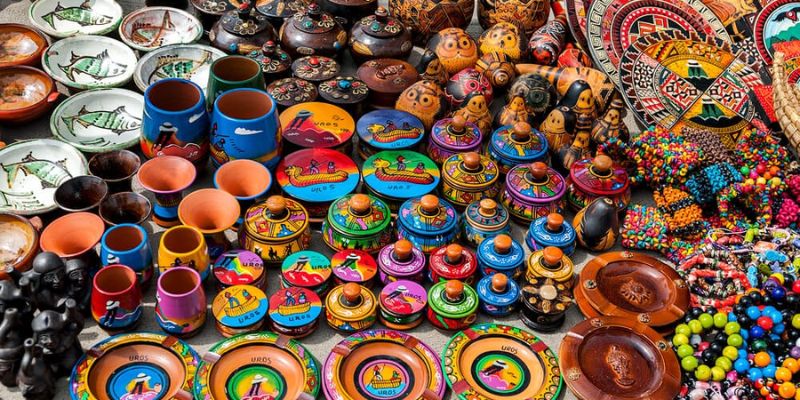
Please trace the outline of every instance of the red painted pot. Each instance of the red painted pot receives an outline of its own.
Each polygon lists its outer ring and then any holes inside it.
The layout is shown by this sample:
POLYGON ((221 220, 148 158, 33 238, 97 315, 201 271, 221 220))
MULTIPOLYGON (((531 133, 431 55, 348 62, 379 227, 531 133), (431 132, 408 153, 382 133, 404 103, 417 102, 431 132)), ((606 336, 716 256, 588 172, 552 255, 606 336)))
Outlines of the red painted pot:
POLYGON ((91 297, 91 307, 92 317, 102 329, 112 332, 116 332, 133 328, 140 319, 142 311, 142 295, 136 274, 130 267, 119 264, 113 264, 100 269, 94 276, 91 297))

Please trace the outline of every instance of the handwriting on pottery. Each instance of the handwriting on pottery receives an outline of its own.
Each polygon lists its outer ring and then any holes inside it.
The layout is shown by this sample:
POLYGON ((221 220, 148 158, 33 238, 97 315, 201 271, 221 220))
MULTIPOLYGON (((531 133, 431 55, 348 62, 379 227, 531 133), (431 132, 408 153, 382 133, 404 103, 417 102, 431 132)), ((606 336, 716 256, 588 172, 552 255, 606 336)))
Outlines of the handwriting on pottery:
POLYGON ((55 19, 62 21, 66 21, 78 24, 82 27, 96 25, 103 25, 111 23, 114 18, 93 12, 91 6, 91 2, 88 0, 77 6, 64 8, 59 2, 53 11, 42 16, 42 19, 55 29, 55 19))
POLYGON ((95 56, 85 56, 77 55, 72 51, 69 64, 65 65, 57 65, 67 76, 72 82, 76 81, 75 76, 76 73, 84 74, 96 80, 100 80, 121 75, 126 71, 127 65, 113 61, 109 55, 108 50, 104 50, 95 56))
MULTIPOLYGON (((98 110, 90 112, 84 104, 76 115, 63 117, 62 119, 70 133, 75 135, 75 123, 79 124, 84 128, 96 127, 100 129, 111 131, 119 135, 125 132, 141 128, 142 121, 141 118, 136 117, 128 112, 125 105, 120 106, 111 111, 98 110)), ((104 138, 100 142, 107 142, 104 138)))
POLYGON ((176 55, 171 55, 159 56, 155 69, 149 76, 148 80, 151 84, 160 79, 169 78, 176 78, 191 79, 202 67, 210 63, 212 59, 212 53, 204 50, 200 59, 183 58, 176 55))
POLYGON ((165 11, 160 25, 154 25, 148 22, 134 22, 131 34, 131 39, 136 43, 146 47, 156 47, 163 44, 164 37, 166 34, 175 32, 176 27, 175 26, 171 19, 171 15, 169 11, 165 11))

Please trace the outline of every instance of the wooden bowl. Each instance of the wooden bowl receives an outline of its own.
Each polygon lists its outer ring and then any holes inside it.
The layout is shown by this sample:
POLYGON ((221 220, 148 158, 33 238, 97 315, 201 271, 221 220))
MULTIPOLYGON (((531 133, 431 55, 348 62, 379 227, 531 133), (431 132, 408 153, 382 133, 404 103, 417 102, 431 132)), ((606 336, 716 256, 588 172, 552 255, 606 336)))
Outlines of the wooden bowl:
POLYGON ((6 67, 19 65, 34 66, 38 66, 41 61, 41 54, 46 49, 49 44, 47 37, 41 31, 26 25, 10 23, 6 24, 0 24, 0 67, 6 67))
POLYGON ((49 76, 39 69, 27 66, 13 66, 0 70, 0 91, 2 99, 0 106, 0 122, 9 123, 21 123, 33 120, 50 110, 59 95, 53 81, 49 76))

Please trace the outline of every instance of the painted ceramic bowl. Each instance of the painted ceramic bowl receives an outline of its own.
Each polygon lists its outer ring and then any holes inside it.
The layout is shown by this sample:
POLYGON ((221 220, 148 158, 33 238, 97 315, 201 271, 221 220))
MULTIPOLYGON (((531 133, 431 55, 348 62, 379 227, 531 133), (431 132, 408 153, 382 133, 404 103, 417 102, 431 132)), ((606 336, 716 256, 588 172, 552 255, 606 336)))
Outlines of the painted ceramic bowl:
POLYGON ((168 45, 177 44, 194 43, 202 37, 203 29, 201 22, 194 16, 185 11, 169 7, 145 7, 131 13, 124 18, 119 26, 119 35, 123 42, 135 49, 146 52, 168 45))
POLYGON ((122 42, 107 37, 84 35, 67 38, 54 43, 42 56, 42 65, 45 71, 57 81, 71 88, 78 89, 89 89, 105 87, 117 87, 125 85, 131 78, 137 61, 135 53, 122 42))
POLYGON ((211 64, 226 54, 222 51, 210 46, 199 44, 176 44, 155 49, 141 57, 136 66, 133 78, 137 87, 143 92, 150 85, 160 80, 168 78, 180 78, 189 80, 199 85, 204 93, 208 82, 208 78, 211 64))
MULTIPOLYGON (((32 260, 38 251, 39 235, 38 231, 42 226, 36 227, 33 222, 23 217, 7 213, 0 213, 0 266, 4 266, 0 272, 0 281, 9 278, 4 269, 10 266, 21 272, 30 268, 32 260)), ((36 223, 40 225, 42 223, 37 219, 36 223)))
POLYGON ((50 139, 36 139, 12 144, 0 149, 0 208, 0 212, 9 212, 25 215, 37 214, 53 210, 57 207, 53 198, 55 190, 60 184, 74 176, 86 175, 88 170, 87 162, 83 155, 75 148, 61 141, 50 139))
POLYGON ((116 29, 122 19, 123 13, 122 7, 115 0, 96 0, 91 2, 84 0, 37 0, 29 8, 29 19, 32 24, 49 35, 56 38, 64 38, 76 35, 104 35, 116 29))
POLYGON ((32 120, 49 111, 53 104, 58 98, 58 93, 52 79, 41 70, 26 66, 17 66, 0 69, 0 122, 11 123, 20 123, 32 120))
POLYGON ((445 390, 444 378, 439 358, 432 348, 410 335, 392 330, 369 330, 349 336, 337 344, 325 362, 323 381, 325 396, 328 400, 372 399, 414 399, 443 398, 445 390))
POLYGON ((200 400, 222 400, 231 398, 314 399, 318 394, 320 377, 319 366, 313 355, 298 342, 270 332, 260 332, 235 336, 217 343, 203 356, 194 383, 194 398, 200 400))
POLYGON ((191 386, 199 360, 197 353, 186 343, 174 337, 158 333, 138 332, 113 336, 96 344, 78 361, 73 370, 69 383, 72 400, 113 398, 118 399, 128 398, 130 393, 136 393, 140 399, 170 399, 191 398, 191 386))
POLYGON ((98 214, 108 226, 112 226, 120 224, 133 224, 140 225, 146 221, 151 215, 152 211, 152 205, 149 199, 141 194, 132 192, 120 192, 111 194, 100 203, 98 210, 98 214))
POLYGON ((20 24, 8 23, 10 24, 0 24, 0 67, 5 67, 19 65, 38 66, 41 61, 41 54, 49 45, 47 37, 40 31, 32 27, 20 24))
POLYGON ((74 146, 83 152, 97 153, 121 149, 129 148, 138 144, 141 131, 144 102, 143 96, 130 90, 112 88, 114 89, 98 89, 82 92, 70 97, 59 105, 51 115, 50 122, 50 129, 55 137, 74 146))

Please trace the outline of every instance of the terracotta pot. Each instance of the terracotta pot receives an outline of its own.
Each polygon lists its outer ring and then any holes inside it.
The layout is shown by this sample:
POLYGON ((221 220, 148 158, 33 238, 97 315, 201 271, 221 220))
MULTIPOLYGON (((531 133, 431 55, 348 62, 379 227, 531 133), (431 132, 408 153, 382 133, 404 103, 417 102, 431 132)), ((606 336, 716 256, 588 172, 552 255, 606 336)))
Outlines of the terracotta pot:
POLYGON ((98 256, 94 249, 101 238, 106 227, 101 218, 94 214, 86 212, 74 212, 61 217, 50 223, 42 232, 40 239, 41 250, 55 253, 60 257, 69 259, 80 258, 87 262, 90 272, 97 267, 98 256))
POLYGON ((3 106, 0 110, 0 122, 7 123, 21 123, 33 120, 50 110, 59 95, 54 82, 47 74, 40 70, 29 66, 15 66, 1 69, 0 74, 0 90, 2 94, 3 106))
POLYGON ((239 204, 235 197, 224 191, 217 189, 202 189, 191 193, 183 199, 178 208, 178 215, 181 222, 185 225, 194 227, 204 234, 208 247, 210 258, 215 259, 231 246, 225 237, 224 231, 231 228, 236 222, 241 214, 239 204))
POLYGON ((91 309, 92 317, 102 329, 112 332, 116 332, 133 328, 138 322, 141 316, 142 308, 142 295, 136 274, 130 267, 116 263, 103 268, 94 275, 91 297, 91 309))
POLYGON ((234 196, 239 203, 240 209, 240 215, 236 223, 237 228, 243 221, 243 213, 260 197, 266 194, 270 188, 272 183, 272 177, 270 171, 262 164, 251 160, 243 159, 238 160, 234 160, 222 165, 216 172, 214 176, 214 184, 216 188, 226 192, 234 196))
POLYGON ((202 279, 196 270, 186 267, 174 267, 161 274, 158 280, 156 299, 156 315, 158 324, 165 332, 182 337, 190 336, 199 332, 205 323, 206 315, 206 296, 202 284, 202 279))
POLYGON ((206 243, 202 233, 196 228, 189 226, 181 225, 169 229, 162 234, 159 244, 157 259, 157 265, 162 273, 172 268, 182 266, 190 267, 196 270, 204 280, 208 276, 210 260, 206 243))
MULTIPOLYGON (((30 268, 33 257, 37 254, 39 246, 39 232, 42 227, 42 222, 37 216, 30 220, 17 215, 5 213, 0 213, 0 263, 6 267, 10 266, 20 272, 26 271, 30 268)), ((4 267, 0 272, 0 280, 9 279, 4 267)))
POLYGON ((71 178, 65 181, 58 187, 54 193, 54 200, 58 207, 66 212, 87 211, 94 211, 106 197, 108 193, 108 187, 104 180, 98 177, 89 175, 84 175, 71 178))
POLYGON ((90 158, 88 165, 89 173, 104 180, 108 187, 109 194, 114 193, 131 191, 131 182, 133 177, 138 171, 141 165, 141 160, 137 154, 128 150, 115 150, 109 152, 99 153, 90 158))
POLYGON ((40 63, 42 54, 49 44, 47 37, 41 32, 29 26, 20 24, 9 23, 0 25, 0 35, 6 36, 0 44, 0 51, 3 55, 0 59, 0 67, 8 67, 17 65, 38 66, 40 63))
POLYGON ((128 223, 138 225, 142 224, 150 217, 152 210, 151 202, 144 196, 140 194, 132 192, 121 192, 110 195, 103 200, 99 206, 98 213, 105 223, 111 226, 128 223))
POLYGON ((166 227, 178 225, 178 205, 182 198, 182 191, 194 182, 196 175, 195 166, 188 160, 175 156, 164 156, 149 160, 142 165, 137 174, 140 184, 147 190, 154 193, 156 201, 154 208, 154 220, 158 225, 166 227))
POLYGON ((131 268, 139 276, 139 280, 142 285, 147 285, 153 274, 153 257, 149 242, 149 236, 143 228, 137 225, 129 224, 121 224, 108 229, 101 239, 100 257, 102 265, 122 264, 131 268))

